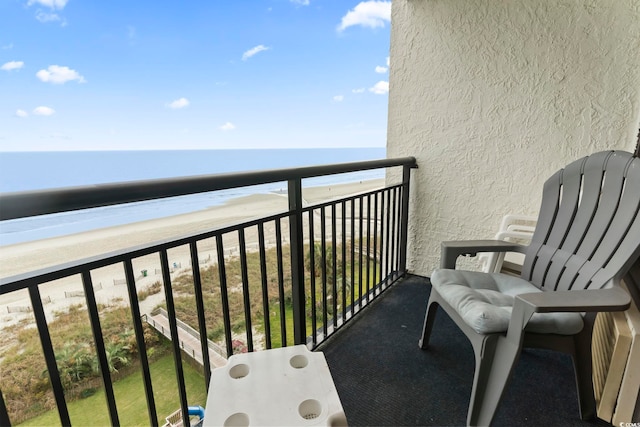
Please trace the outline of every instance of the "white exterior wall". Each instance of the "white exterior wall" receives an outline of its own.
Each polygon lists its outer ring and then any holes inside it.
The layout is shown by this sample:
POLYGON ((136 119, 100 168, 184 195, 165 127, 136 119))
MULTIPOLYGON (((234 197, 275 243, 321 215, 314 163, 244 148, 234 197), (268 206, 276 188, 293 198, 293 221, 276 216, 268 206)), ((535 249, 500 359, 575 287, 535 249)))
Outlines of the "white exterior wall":
POLYGON ((633 151, 640 120, 640 0, 393 0, 387 156, 391 157, 416 156, 420 168, 413 171, 409 232, 408 268, 413 273, 428 276, 438 263, 441 240, 491 238, 499 226, 502 216, 508 213, 537 214, 542 186, 547 177, 568 162, 593 152, 610 149, 633 151))

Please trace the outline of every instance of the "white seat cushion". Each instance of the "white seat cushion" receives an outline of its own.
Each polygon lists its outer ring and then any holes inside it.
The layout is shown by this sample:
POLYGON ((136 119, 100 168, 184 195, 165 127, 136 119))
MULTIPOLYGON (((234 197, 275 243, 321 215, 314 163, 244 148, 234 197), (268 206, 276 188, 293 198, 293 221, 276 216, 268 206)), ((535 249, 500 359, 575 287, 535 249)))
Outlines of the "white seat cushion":
MULTIPOLYGON (((464 321, 479 334, 499 333, 507 331, 515 295, 538 292, 543 292, 528 281, 520 278, 498 273, 487 273, 459 270, 438 269, 434 271, 431 277, 432 286, 453 309, 457 311, 464 321)), ((570 335, 580 332, 584 326, 581 313, 535 313, 525 328, 528 332, 553 334, 570 335)))

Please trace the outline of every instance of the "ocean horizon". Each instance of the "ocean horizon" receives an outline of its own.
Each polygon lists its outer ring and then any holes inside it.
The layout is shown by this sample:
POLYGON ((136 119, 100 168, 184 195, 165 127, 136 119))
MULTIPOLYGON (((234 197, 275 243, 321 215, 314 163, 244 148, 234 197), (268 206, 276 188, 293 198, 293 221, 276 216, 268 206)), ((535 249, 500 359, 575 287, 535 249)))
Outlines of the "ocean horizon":
MULTIPOLYGON (((0 192, 30 191, 88 185, 155 179, 297 167, 381 159, 386 157, 386 149, 379 147, 363 148, 332 148, 205 150, 119 151, 5 152, 0 152, 0 192)), ((286 182, 275 183, 123 205, 90 209, 0 222, 0 246, 66 235, 91 230, 191 212, 222 204, 231 199, 252 194, 279 192, 286 188, 286 182)), ((384 170, 372 170, 303 180, 304 187, 340 184, 384 177, 384 170)))

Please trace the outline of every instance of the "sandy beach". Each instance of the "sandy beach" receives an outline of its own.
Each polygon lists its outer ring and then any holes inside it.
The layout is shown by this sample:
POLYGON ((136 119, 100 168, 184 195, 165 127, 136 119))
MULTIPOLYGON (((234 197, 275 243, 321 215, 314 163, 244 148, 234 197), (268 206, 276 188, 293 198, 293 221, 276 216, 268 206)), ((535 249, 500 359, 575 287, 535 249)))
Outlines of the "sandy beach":
MULTIPOLYGON (((0 247, 0 277, 7 277, 98 255, 150 243, 237 223, 282 212, 288 208, 286 195, 272 193, 254 195, 230 200, 223 205, 192 213, 85 232, 72 235, 0 247)), ((40 290, 48 315, 64 309, 70 305, 84 302, 80 277, 74 276, 41 285, 40 290)), ((111 303, 120 298, 127 300, 126 286, 122 286, 125 277, 123 267, 119 264, 92 271, 92 279, 98 303, 111 303)), ((372 190, 383 186, 384 179, 328 186, 303 188, 303 198, 308 205, 372 190)), ((27 310, 30 304, 27 292, 23 291, 0 296, 0 328, 18 322, 26 316, 31 317, 27 310)), ((157 254, 134 259, 134 270, 137 276, 136 285, 139 291, 159 280, 160 261, 157 254)), ((170 264, 175 275, 191 266, 188 246, 169 250, 170 264)), ((205 241, 199 244, 200 263, 214 262, 216 258, 214 243, 205 241)), ((161 293, 140 303, 142 311, 151 310, 163 297, 161 293)), ((257 247, 257 233, 248 232, 246 238, 247 248, 257 247)), ((237 243, 225 241, 225 255, 232 255, 237 243)))

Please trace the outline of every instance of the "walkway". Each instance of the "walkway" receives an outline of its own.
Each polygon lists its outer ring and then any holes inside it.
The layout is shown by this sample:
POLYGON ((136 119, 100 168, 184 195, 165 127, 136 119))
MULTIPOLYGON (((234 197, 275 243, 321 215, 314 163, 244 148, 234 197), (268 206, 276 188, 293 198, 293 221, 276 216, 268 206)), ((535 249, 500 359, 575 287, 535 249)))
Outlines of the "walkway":
MULTIPOLYGON (((198 333, 187 325, 178 320, 177 324, 179 341, 181 349, 189 356, 202 365, 204 364, 202 355, 201 344, 198 333)), ((160 312, 154 316, 146 315, 147 323, 153 327, 169 339, 171 339, 170 331, 169 320, 164 310, 160 310, 160 312)), ((227 359, 211 348, 214 344, 210 342, 209 349, 209 357, 211 368, 212 369, 226 365, 227 359)))

